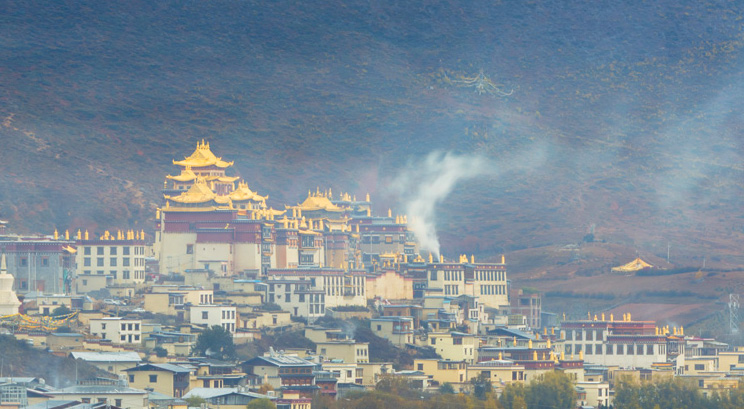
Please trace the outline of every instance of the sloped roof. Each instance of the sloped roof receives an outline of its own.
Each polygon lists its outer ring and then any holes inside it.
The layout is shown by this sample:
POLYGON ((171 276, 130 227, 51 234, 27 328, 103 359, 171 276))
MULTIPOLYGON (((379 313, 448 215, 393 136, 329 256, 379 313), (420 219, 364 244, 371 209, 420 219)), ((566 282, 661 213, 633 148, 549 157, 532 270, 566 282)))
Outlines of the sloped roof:
POLYGON ((81 352, 71 352, 70 355, 75 359, 80 359, 91 362, 141 362, 140 356, 135 352, 92 352, 85 351, 81 352))
POLYGON ((632 272, 644 269, 653 267, 652 265, 644 261, 638 256, 636 259, 624 265, 612 268, 611 271, 622 272, 632 272))

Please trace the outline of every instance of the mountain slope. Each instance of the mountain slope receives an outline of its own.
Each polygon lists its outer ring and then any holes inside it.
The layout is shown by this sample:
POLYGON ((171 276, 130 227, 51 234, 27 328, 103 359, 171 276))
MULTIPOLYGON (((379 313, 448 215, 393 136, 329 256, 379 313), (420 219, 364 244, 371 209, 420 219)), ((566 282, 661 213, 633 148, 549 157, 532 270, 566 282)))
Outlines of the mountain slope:
POLYGON ((0 215, 21 231, 51 231, 55 228, 149 227, 164 175, 175 170, 170 161, 189 154, 197 140, 208 138, 215 153, 235 162, 235 170, 255 189, 270 196, 274 205, 300 201, 305 190, 319 185, 362 195, 369 190, 382 212, 390 206, 404 209, 389 187, 396 174, 417 163, 415 158, 436 150, 483 155, 492 163, 512 168, 461 183, 440 207, 439 229, 446 253, 473 252, 487 256, 520 248, 579 241, 595 223, 597 237, 655 254, 665 254, 668 241, 691 264, 706 256, 742 263, 735 244, 744 237, 744 222, 737 199, 743 195, 742 129, 742 4, 712 2, 502 2, 426 1, 418 3, 357 1, 324 3, 236 1, 186 2, 5 1, 1 6, 0 105, 3 173, 0 177, 0 215), (481 71, 510 96, 480 94, 451 80, 474 76, 481 71))

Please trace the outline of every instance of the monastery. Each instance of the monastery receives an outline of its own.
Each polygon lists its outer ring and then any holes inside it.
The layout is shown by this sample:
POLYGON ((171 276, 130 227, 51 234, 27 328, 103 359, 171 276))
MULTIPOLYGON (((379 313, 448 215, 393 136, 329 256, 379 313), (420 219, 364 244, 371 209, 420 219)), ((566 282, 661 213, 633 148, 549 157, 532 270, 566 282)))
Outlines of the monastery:
POLYGON ((301 203, 273 207, 268 204, 268 196, 252 191, 246 181, 227 174, 234 162, 215 156, 207 142, 201 141, 190 156, 172 162, 178 167, 177 175, 166 175, 163 191, 163 205, 156 211, 154 251, 162 274, 207 270, 223 276, 239 276, 271 282, 268 299, 298 314, 324 315, 323 306, 366 305, 368 298, 409 299, 432 295, 447 297, 467 296, 478 297, 484 306, 497 308, 509 304, 505 263, 475 263, 474 259, 463 255, 454 260, 434 259, 431 254, 419 254, 415 236, 407 227, 407 215, 394 215, 390 209, 386 216, 373 216, 369 194, 362 201, 347 193, 334 195, 331 189, 310 191, 301 203), (301 305, 283 305, 294 300, 318 300, 317 307, 306 301, 301 305), (281 292, 272 290, 283 285, 281 292))

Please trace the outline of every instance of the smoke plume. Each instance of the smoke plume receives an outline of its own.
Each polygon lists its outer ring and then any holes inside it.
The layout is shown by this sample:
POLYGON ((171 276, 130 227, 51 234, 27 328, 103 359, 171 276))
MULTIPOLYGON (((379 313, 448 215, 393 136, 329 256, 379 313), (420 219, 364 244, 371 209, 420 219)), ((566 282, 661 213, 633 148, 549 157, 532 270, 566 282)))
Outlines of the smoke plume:
POLYGON ((458 155, 450 153, 432 152, 425 159, 412 163, 393 180, 392 188, 404 204, 408 217, 408 225, 415 234, 422 251, 430 251, 438 256, 440 251, 440 245, 436 229, 436 213, 437 207, 451 192, 458 182, 489 173, 492 169, 487 160, 481 156, 469 155, 458 155))

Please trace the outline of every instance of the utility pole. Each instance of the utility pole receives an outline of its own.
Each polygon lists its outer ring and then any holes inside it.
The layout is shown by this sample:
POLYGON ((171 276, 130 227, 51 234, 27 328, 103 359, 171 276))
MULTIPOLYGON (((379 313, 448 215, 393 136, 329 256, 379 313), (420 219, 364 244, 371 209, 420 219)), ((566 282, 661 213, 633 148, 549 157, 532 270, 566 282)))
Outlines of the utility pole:
POLYGON ((729 296, 729 301, 728 305, 729 309, 729 318, 730 332, 732 336, 738 333, 739 319, 739 294, 735 294, 731 293, 729 296))
POLYGON ((668 242, 667 251, 667 263, 670 263, 670 242, 668 242))

